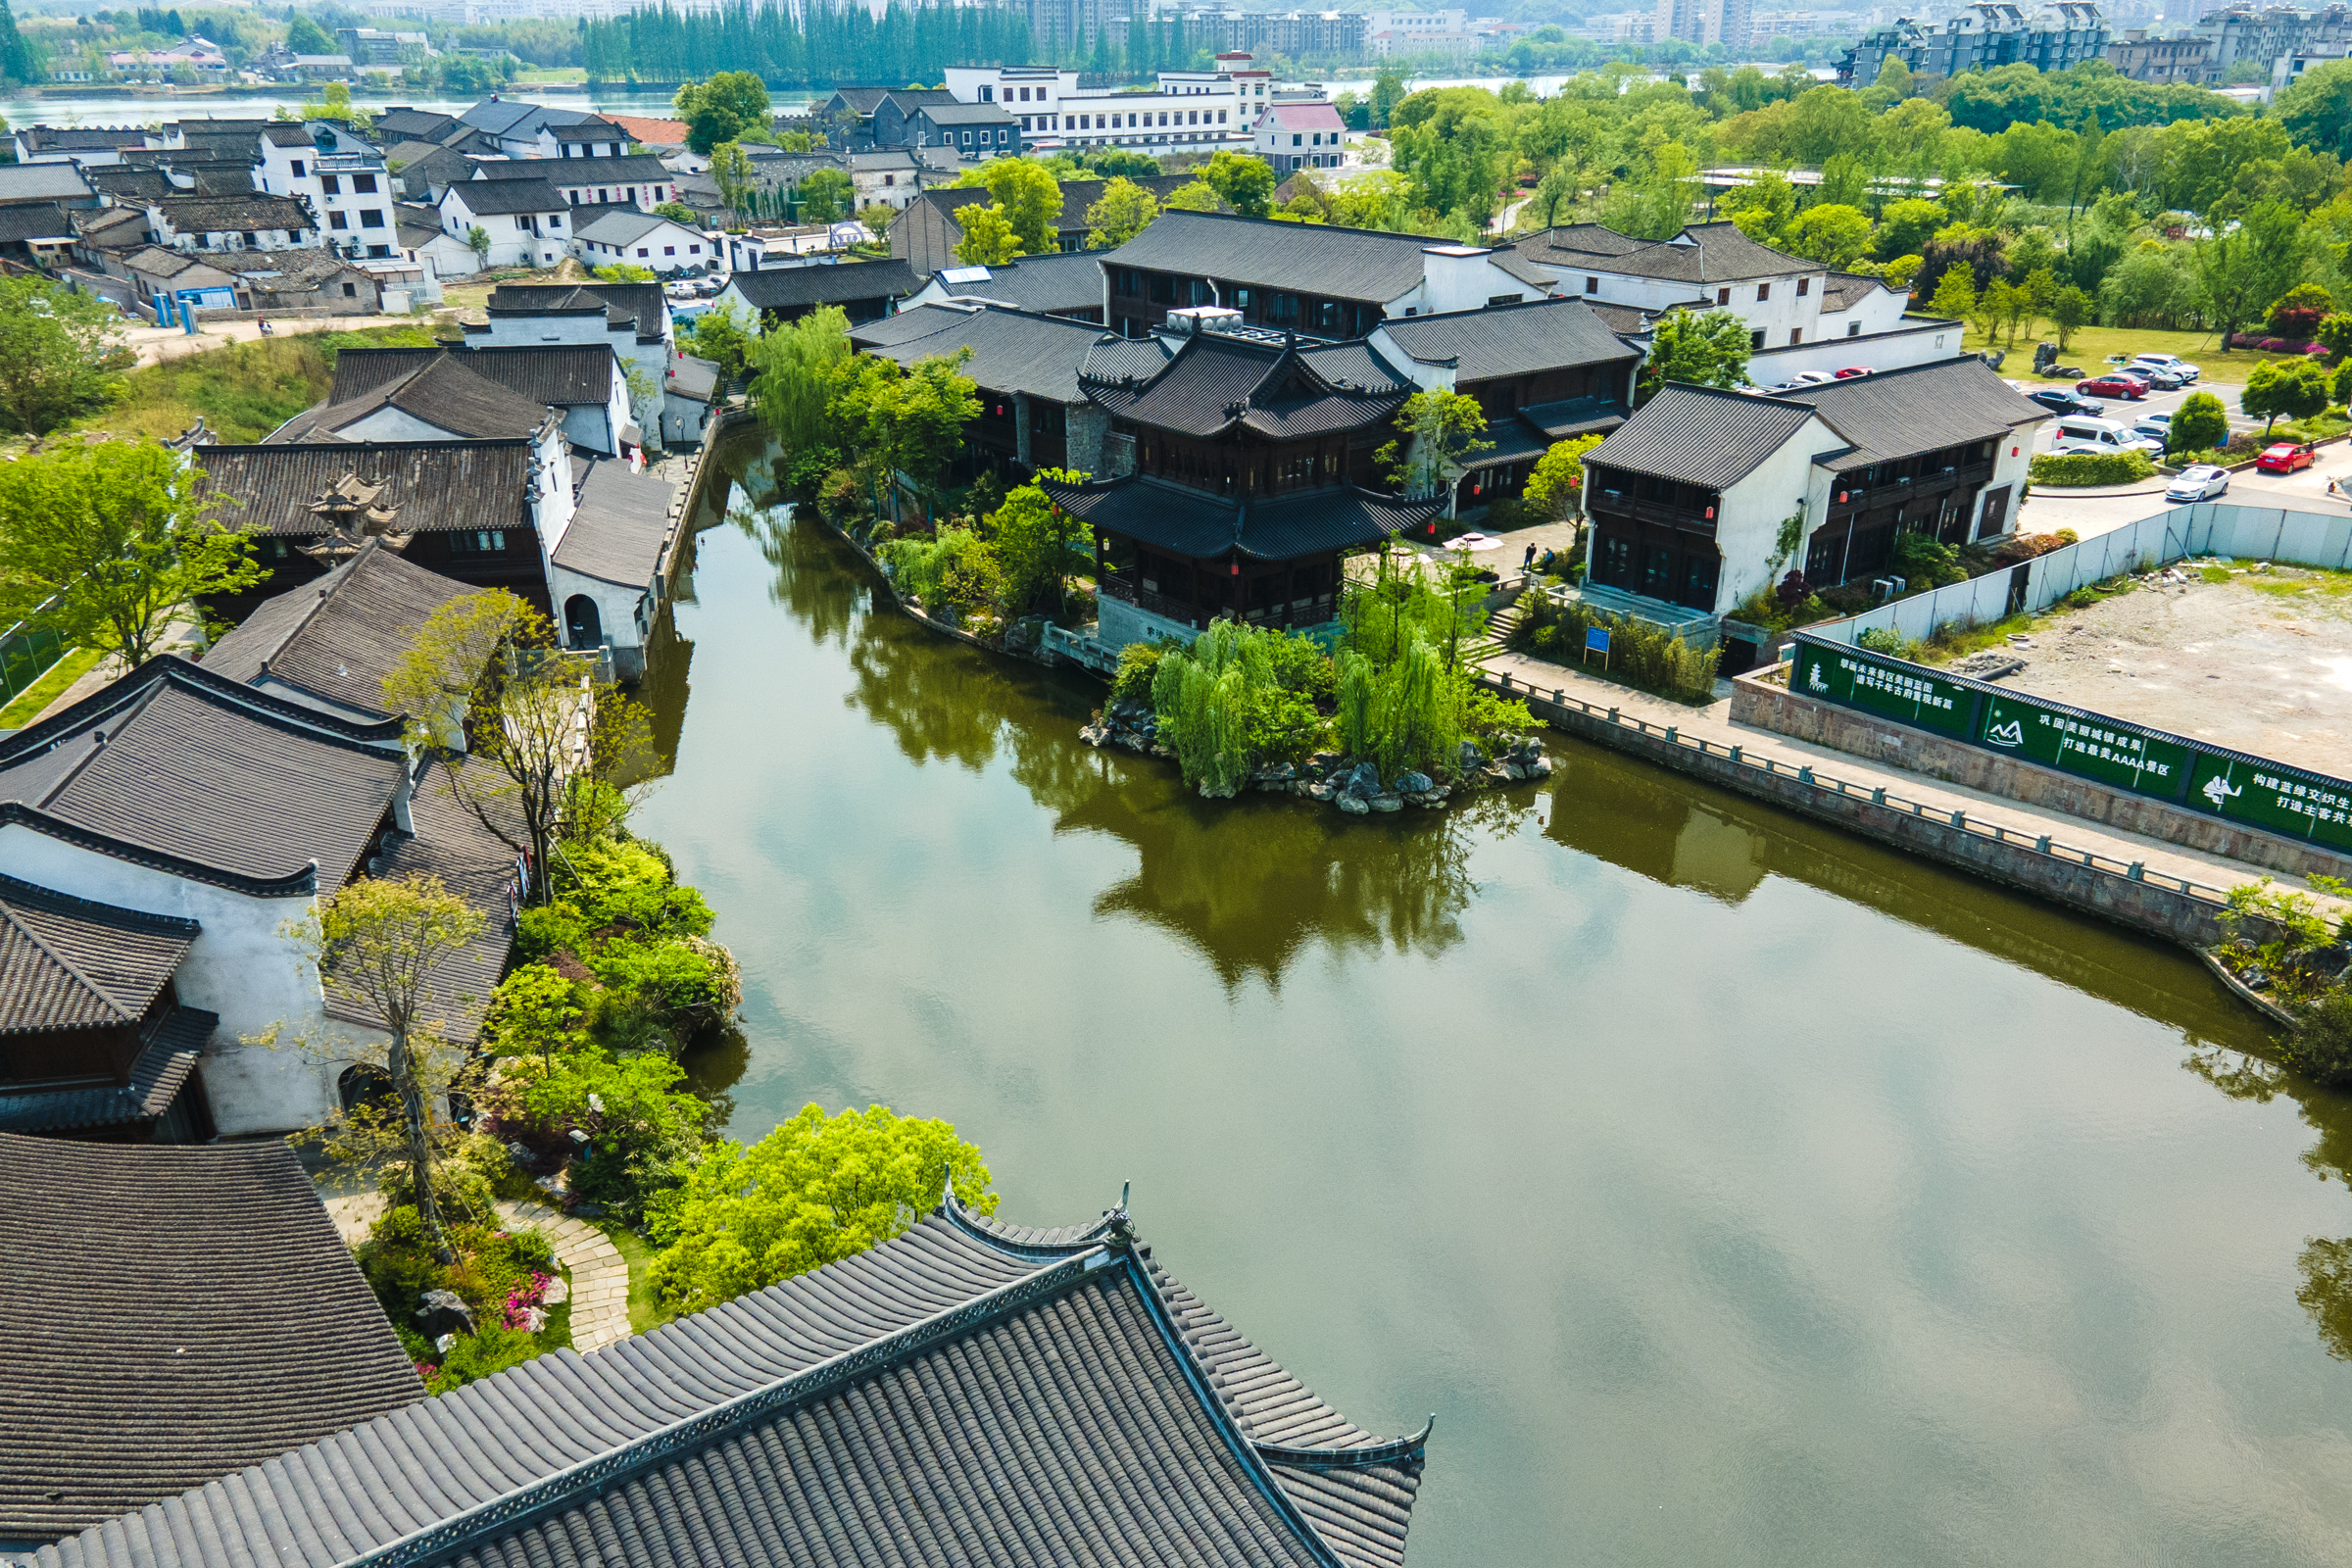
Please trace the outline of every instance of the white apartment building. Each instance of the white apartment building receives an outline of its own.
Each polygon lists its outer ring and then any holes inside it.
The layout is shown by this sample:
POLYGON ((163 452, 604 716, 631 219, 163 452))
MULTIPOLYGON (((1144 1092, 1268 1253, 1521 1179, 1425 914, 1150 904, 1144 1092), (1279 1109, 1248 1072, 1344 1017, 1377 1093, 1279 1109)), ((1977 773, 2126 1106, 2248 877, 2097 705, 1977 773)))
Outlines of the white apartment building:
POLYGON ((1478 52, 1483 40, 1472 31, 1467 12, 1457 9, 1434 11, 1374 10, 1366 13, 1366 34, 1371 53, 1376 57, 1437 53, 1464 55, 1478 52))
POLYGON ((300 198, 318 218, 319 234, 326 244, 355 258, 382 260, 395 257, 397 239, 391 183, 383 155, 372 146, 327 122, 270 123, 260 139, 261 161, 252 176, 263 193, 300 198))
POLYGON ((947 85, 960 103, 994 104, 1019 119, 1023 148, 1046 154, 1067 147, 1111 145, 1147 149, 1162 148, 1212 151, 1219 147, 1244 148, 1250 143, 1257 115, 1271 97, 1270 74, 1253 70, 1160 73, 1155 90, 1079 89, 1077 72, 1040 67, 952 67, 946 72, 947 85))

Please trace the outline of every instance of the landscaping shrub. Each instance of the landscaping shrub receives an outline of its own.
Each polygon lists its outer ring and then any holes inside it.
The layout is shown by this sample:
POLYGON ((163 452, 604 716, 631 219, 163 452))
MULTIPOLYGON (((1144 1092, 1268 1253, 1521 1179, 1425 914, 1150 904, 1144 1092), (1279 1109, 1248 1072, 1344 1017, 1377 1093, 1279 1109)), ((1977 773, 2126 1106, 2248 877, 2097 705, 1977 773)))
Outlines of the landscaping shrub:
POLYGON ((1592 609, 1581 601, 1556 602, 1546 599, 1524 615, 1509 642, 1514 649, 1566 663, 1581 663, 1586 632, 1596 625, 1610 631, 1611 651, 1605 674, 1622 682, 1688 702, 1711 701, 1720 648, 1699 650, 1653 623, 1592 609))
POLYGON ((2043 454, 2034 458, 2030 467, 2030 482, 2057 487, 2126 484, 2152 475, 2155 466, 2144 452, 2132 450, 2119 453, 2043 454))
POLYGON ((1150 698, 1153 676, 1163 657, 1175 643, 1155 642, 1132 642, 1123 649, 1111 686, 1111 697, 1115 700, 1146 700, 1150 698))
MULTIPOLYGON (((444 1230, 457 1259, 446 1266, 431 1257, 419 1212, 411 1203, 388 1207, 354 1255, 430 1393, 439 1394, 512 1366, 568 1343, 568 1321, 551 1325, 540 1305, 557 1267, 552 1245, 537 1230, 506 1231, 491 1223, 447 1223, 444 1230), (460 1333, 445 1352, 421 1334, 416 1315, 425 1292, 450 1290, 470 1308, 477 1332, 470 1336, 460 1333)), ((444 1219, 452 1217, 443 1192, 444 1219)))
POLYGON ((592 1045, 543 1055, 518 1055, 504 1059, 478 1099, 482 1112, 499 1137, 549 1154, 571 1151, 570 1189, 584 1200, 600 1203, 633 1225, 641 1221, 651 1197, 676 1184, 676 1163, 703 1146, 710 1134, 713 1106, 699 1096, 674 1090, 686 1073, 673 1057, 658 1052, 620 1053, 592 1045), (570 1136, 575 1129, 588 1137, 584 1148, 570 1136))

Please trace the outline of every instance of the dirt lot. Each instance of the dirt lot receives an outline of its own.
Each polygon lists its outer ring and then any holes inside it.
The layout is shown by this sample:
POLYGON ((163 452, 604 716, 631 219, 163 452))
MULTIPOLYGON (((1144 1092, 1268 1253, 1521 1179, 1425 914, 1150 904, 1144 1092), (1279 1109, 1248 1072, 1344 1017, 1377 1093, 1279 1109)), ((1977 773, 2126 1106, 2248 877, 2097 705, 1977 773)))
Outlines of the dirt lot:
POLYGON ((2026 641, 1997 651, 2025 661, 2027 667, 1998 681, 2021 691, 2343 777, 2352 777, 2352 575, 2279 566, 2264 573, 2240 566, 2183 564, 2173 574, 2187 580, 2137 585, 2086 609, 2062 612, 2039 623, 2026 641))

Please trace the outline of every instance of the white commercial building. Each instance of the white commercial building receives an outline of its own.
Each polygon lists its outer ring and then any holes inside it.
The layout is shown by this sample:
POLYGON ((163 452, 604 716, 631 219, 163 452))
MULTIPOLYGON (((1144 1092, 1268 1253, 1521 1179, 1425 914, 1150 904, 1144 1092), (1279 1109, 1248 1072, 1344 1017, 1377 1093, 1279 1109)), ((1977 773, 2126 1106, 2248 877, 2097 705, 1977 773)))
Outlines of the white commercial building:
POLYGON ((947 70, 947 85, 960 103, 995 104, 1019 120, 1023 149, 1047 154, 1064 147, 1117 146, 1158 151, 1243 149, 1250 145, 1257 116, 1270 99, 1270 74, 1244 67, 1203 72, 1162 72, 1155 89, 1080 88, 1077 71, 1036 67, 956 67, 947 70))

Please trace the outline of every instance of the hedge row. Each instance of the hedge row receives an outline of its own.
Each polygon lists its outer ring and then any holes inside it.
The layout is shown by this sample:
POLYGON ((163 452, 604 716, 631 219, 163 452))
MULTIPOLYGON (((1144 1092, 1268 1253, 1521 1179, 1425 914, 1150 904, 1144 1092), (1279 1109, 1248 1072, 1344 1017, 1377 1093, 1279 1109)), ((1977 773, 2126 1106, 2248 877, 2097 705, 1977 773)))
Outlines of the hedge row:
POLYGON ((2044 454, 2034 458, 2030 469, 2030 482, 2056 487, 2084 487, 2129 483, 2148 476, 2156 470, 2153 463, 2143 451, 2133 450, 2116 453, 2044 454))

